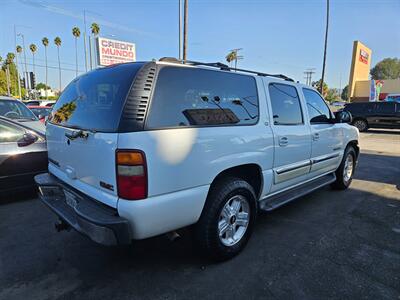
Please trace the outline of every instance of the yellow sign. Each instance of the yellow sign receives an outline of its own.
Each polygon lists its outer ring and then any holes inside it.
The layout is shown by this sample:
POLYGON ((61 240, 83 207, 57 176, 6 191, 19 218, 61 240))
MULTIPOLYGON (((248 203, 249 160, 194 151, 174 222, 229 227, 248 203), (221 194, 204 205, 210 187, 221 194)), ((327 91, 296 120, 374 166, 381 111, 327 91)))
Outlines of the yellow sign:
POLYGON ((357 81, 369 80, 370 67, 372 50, 370 49, 359 41, 354 41, 353 48, 352 62, 351 67, 349 79, 349 95, 350 100, 354 96, 355 90, 355 85, 357 81))

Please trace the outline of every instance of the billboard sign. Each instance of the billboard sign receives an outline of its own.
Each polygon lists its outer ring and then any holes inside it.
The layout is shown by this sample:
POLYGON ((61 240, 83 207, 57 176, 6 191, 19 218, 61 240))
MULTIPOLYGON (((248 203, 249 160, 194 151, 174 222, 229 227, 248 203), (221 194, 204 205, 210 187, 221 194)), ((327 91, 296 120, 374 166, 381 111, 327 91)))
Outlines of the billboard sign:
POLYGON ((107 38, 99 37, 97 39, 97 51, 98 65, 103 66, 107 66, 120 63, 132 62, 136 62, 136 53, 135 44, 123 41, 115 40, 107 38))

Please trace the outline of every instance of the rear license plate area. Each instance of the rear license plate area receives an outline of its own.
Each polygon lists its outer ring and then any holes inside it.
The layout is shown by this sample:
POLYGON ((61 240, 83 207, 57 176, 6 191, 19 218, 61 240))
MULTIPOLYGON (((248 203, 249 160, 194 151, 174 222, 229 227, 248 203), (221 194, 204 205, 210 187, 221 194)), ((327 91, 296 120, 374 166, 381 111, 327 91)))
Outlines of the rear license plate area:
POLYGON ((76 208, 78 204, 78 200, 76 196, 72 193, 66 190, 64 190, 65 200, 66 204, 72 208, 76 208))

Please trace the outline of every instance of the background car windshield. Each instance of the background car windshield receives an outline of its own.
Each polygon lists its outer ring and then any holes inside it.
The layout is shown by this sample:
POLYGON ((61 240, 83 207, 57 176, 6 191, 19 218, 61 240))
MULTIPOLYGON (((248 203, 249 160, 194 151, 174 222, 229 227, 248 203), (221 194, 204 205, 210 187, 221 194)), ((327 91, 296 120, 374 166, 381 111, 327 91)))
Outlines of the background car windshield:
POLYGON ((118 128, 122 109, 136 72, 144 65, 141 63, 123 64, 96 70, 83 75, 77 78, 67 86, 54 106, 51 114, 49 117, 49 123, 58 124, 68 127, 79 128, 107 132, 115 132, 118 128))
POLYGON ((35 115, 23 104, 16 100, 10 100, 12 101, 7 100, 3 101, 0 100, 0 115, 11 119, 18 119, 35 120, 37 119, 35 115))
POLYGON ((30 108, 31 111, 38 117, 39 115, 44 116, 48 116, 51 111, 51 108, 30 108))

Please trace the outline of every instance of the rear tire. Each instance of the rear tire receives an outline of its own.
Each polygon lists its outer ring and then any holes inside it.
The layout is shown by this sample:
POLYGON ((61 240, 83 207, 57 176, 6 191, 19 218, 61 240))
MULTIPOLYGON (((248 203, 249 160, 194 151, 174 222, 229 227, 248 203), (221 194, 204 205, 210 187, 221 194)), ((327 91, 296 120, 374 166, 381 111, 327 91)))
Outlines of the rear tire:
POLYGON ((357 156, 355 150, 352 146, 348 146, 345 151, 342 161, 335 173, 336 177, 336 181, 332 184, 333 189, 343 190, 347 189, 350 185, 352 181, 355 169, 357 156))
POLYGON ((255 192, 251 185, 242 179, 230 177, 230 178, 221 179, 212 186, 201 216, 195 227, 194 233, 196 242, 203 254, 212 259, 217 261, 221 261, 229 259, 241 252, 246 245, 251 235, 256 218, 257 213, 255 192))
POLYGON ((368 125, 367 121, 366 121, 362 119, 357 119, 353 122, 353 126, 357 127, 358 128, 360 132, 366 132, 368 129, 368 125))

